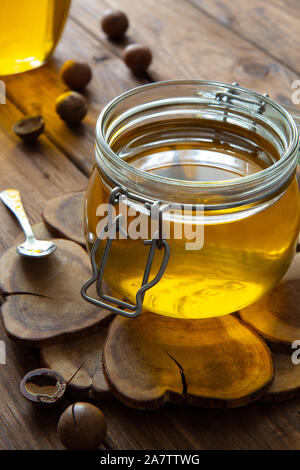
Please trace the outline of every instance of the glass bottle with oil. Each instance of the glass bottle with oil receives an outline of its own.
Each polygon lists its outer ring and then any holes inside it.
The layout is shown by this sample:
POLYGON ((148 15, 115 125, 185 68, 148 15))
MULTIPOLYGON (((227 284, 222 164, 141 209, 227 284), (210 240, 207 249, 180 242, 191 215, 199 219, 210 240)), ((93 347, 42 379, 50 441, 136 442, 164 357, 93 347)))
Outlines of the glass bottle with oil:
POLYGON ((66 20, 70 6, 71 0, 1 0, 0 11, 0 48, 1 52, 0 61, 0 76, 23 72, 40 66, 50 57, 58 42, 66 20))

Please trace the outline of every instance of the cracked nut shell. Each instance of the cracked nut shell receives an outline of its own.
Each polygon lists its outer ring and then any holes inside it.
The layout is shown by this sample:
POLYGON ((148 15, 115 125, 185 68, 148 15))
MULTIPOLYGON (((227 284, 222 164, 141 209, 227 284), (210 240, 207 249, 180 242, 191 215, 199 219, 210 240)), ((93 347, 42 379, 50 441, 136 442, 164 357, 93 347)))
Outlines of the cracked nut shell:
POLYGON ((131 69, 134 74, 140 74, 146 71, 152 61, 152 52, 148 47, 136 44, 131 44, 125 48, 123 55, 123 59, 127 66, 131 69))
POLYGON ((78 123, 86 116, 88 107, 86 99, 81 94, 74 91, 69 91, 62 94, 57 98, 56 103, 56 111, 62 120, 69 124, 73 124, 78 123))
POLYGON ((89 450, 98 449, 106 434, 107 427, 105 417, 102 411, 97 407, 89 403, 83 402, 78 402, 69 406, 62 414, 59 420, 57 430, 59 438, 64 446, 68 449, 73 450, 89 450))
POLYGON ((21 138, 25 141, 33 141, 37 139, 41 134, 44 130, 45 125, 43 117, 39 115, 35 115, 33 116, 26 116, 17 121, 13 126, 13 130, 16 135, 21 138))
POLYGON ((109 38, 113 39, 117 39, 122 37, 126 31, 129 25, 129 22, 126 14, 121 11, 117 10, 107 10, 101 20, 101 24, 102 30, 106 33, 109 38))
POLYGON ((80 90, 84 88, 90 81, 92 77, 92 72, 91 68, 88 64, 84 62, 80 62, 73 60, 69 60, 65 62, 60 71, 60 75, 65 84, 70 88, 74 90, 80 90))
POLYGON ((51 369, 45 368, 39 368, 31 371, 25 375, 20 384, 20 391, 25 398, 33 403, 43 406, 52 406, 62 399, 66 391, 67 384, 65 379, 57 372, 51 369))

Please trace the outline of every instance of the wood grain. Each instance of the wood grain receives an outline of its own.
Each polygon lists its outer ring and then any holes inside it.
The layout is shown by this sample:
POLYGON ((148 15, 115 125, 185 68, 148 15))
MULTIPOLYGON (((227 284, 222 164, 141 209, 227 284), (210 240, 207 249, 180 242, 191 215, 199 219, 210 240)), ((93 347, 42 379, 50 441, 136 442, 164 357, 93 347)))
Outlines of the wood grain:
MULTIPOLYGON (((54 58, 43 67, 26 74, 12 76, 5 78, 8 96, 18 107, 23 113, 27 113, 36 108, 40 109, 45 119, 46 125, 45 131, 50 140, 70 158, 81 171, 88 175, 94 160, 94 146, 96 121, 101 110, 109 101, 124 91, 139 85, 143 82, 128 74, 127 67, 116 55, 101 42, 99 33, 99 25, 96 30, 91 32, 84 29, 73 19, 69 17, 61 42, 56 50, 54 58), (93 68, 93 78, 85 93, 89 106, 88 115, 80 125, 70 127, 57 117, 55 110, 55 99, 67 89, 59 76, 59 70, 63 63, 70 59, 74 59, 88 62, 93 68)), ((71 5, 71 14, 74 9, 71 5)))
MULTIPOLYGON (((0 106, 1 189, 14 186, 20 189, 31 221, 38 222, 45 202, 61 193, 84 190, 87 175, 93 160, 94 126, 98 113, 107 102, 121 92, 142 83, 130 74, 120 58, 124 44, 109 43, 99 31, 98 19, 108 4, 102 0, 74 0, 65 33, 52 61, 40 69, 14 77, 5 77, 8 95, 14 101, 0 106), (91 106, 88 116, 79 128, 69 128, 56 118, 54 104, 56 96, 66 90, 58 75, 59 66, 72 57, 90 62, 94 72, 94 78, 86 93, 91 106), (41 107, 46 119, 46 131, 48 138, 43 137, 36 146, 27 148, 11 133, 11 125, 36 105, 41 107)), ((287 32, 276 37, 276 29, 282 29, 279 16, 267 18, 258 39, 264 49, 231 30, 230 24, 222 26, 194 5, 191 9, 189 1, 139 2, 122 0, 108 3, 129 12, 131 24, 127 40, 141 42, 150 46, 154 53, 154 62, 150 69, 152 79, 179 78, 210 78, 239 83, 261 91, 268 91, 273 98, 290 101, 290 83, 299 76, 291 70, 290 61, 297 53, 298 48, 290 45, 299 39, 291 31, 298 30, 299 9, 297 0, 286 0, 284 14, 291 11, 287 32), (276 48, 281 62, 273 60, 276 48), (268 73, 264 75, 261 65, 267 66, 268 73), (267 52, 273 42, 273 51, 267 52)), ((300 400, 296 399, 279 405, 255 403, 243 408, 232 410, 198 409, 194 407, 167 405, 158 411, 144 412, 129 409, 116 401, 102 405, 108 420, 107 448, 119 449, 300 449, 300 400)), ((61 449, 55 433, 59 415, 67 404, 50 412, 35 410, 19 396, 19 380, 31 369, 39 366, 37 353, 8 341, 0 324, 0 338, 6 342, 8 364, 0 366, 1 401, 0 412, 0 449, 61 449)), ((4 207, 0 206, 1 227, 0 242, 2 250, 8 248, 20 231, 15 221, 4 207)), ((229 10, 235 7, 237 11, 244 8, 245 2, 222 0, 229 10)), ((265 9, 275 2, 255 1, 256 7, 265 9)))
POLYGON ((77 337, 104 326, 111 320, 112 314, 104 309, 100 309, 86 302, 81 298, 80 291, 81 287, 90 274, 90 262, 89 257, 85 250, 77 244, 67 240, 54 239, 58 249, 51 256, 33 260, 29 258, 21 257, 13 246, 3 254, 0 260, 0 289, 5 301, 1 308, 3 324, 6 332, 11 339, 26 346, 37 347, 64 341, 70 337, 77 337))
POLYGON ((112 391, 117 398, 129 406, 139 409, 156 409, 168 402, 180 404, 186 403, 200 406, 222 408, 231 408, 245 405, 261 396, 270 386, 273 379, 273 365, 270 351, 262 340, 234 317, 229 315, 219 318, 203 320, 181 320, 165 317, 150 313, 144 313, 133 321, 119 316, 113 320, 103 351, 104 371, 112 391))
MULTIPOLYGON (((0 107, 0 145, 1 159, 0 186, 1 190, 10 187, 18 188, 21 192, 25 207, 32 222, 40 222, 40 214, 45 201, 62 192, 77 189, 82 189, 86 184, 86 177, 56 148, 43 136, 35 146, 27 146, 18 140, 11 130, 12 124, 21 117, 21 114, 8 99, 5 105, 0 107), (68 174, 68 179, 64 178, 64 174, 68 174)), ((8 339, 0 324, 0 339, 6 343, 6 365, 0 365, 1 373, 0 377, 2 404, 0 408, 0 449, 57 449, 61 448, 56 436, 56 424, 62 410, 61 406, 50 412, 33 409, 31 405, 23 400, 19 391, 19 383, 22 377, 30 370, 39 367, 39 358, 36 352, 16 345, 8 339)), ((20 230, 14 218, 4 206, 0 205, 1 228, 0 233, 0 244, 2 253, 12 244, 20 230)))
MULTIPOLYGON (((292 362, 292 358, 290 354, 275 353, 273 357, 275 372, 274 380, 267 393, 262 396, 260 400, 263 402, 277 402, 291 399, 300 396, 300 369, 299 364, 295 364, 292 362)), ((297 359, 298 361, 298 354, 297 359)))
POLYGON ((68 380, 76 374, 72 380, 68 383, 68 391, 73 395, 81 399, 88 399, 100 401, 111 397, 112 396, 103 372, 102 356, 102 352, 108 329, 103 327, 100 331, 86 337, 60 344, 41 348, 41 360, 44 365, 59 372, 64 377, 68 380))
MULTIPOLYGON (((300 25, 300 14, 299 3, 295 2, 288 2, 285 0, 273 0, 270 2, 263 2, 259 0, 253 0, 250 2, 233 2, 213 0, 190 0, 196 5, 202 9, 208 15, 215 18, 220 23, 237 33, 239 37, 245 38, 257 47, 264 50, 275 59, 284 64, 299 74, 300 68, 298 53, 300 45, 300 41, 298 33, 300 25)), ((264 73, 263 63, 259 71, 257 68, 257 73, 264 73)), ((255 67, 252 72, 255 73, 255 67)))
POLYGON ((48 201, 43 210, 42 214, 44 222, 54 235, 69 239, 84 246, 85 246, 83 219, 84 219, 83 211, 84 207, 84 192, 73 192, 58 196, 48 201))
MULTIPOLYGON (((131 2, 127 0, 99 0, 96 5, 94 0, 87 0, 83 3, 79 0, 74 0, 72 13, 76 15, 77 21, 94 32, 98 30, 98 18, 108 5, 126 11, 131 21, 130 28, 128 32, 129 40, 142 43, 152 47, 154 58, 149 72, 153 79, 160 80, 182 78, 195 78, 229 82, 237 82, 241 85, 254 89, 263 93, 267 91, 272 98, 278 99, 279 95, 290 102, 291 88, 291 82, 298 78, 298 74, 271 56, 259 46, 241 37, 201 9, 189 0, 163 0, 158 9, 156 0, 147 0, 147 2, 131 2)), ((260 40, 267 35, 269 30, 265 29, 265 33, 259 36, 260 40)), ((238 9, 241 1, 231 3, 238 9)), ((122 49, 122 44, 117 48, 122 49)), ((293 35, 289 36, 292 41, 293 35)))
POLYGON ((299 310, 300 274, 300 253, 297 253, 290 267, 282 280, 271 292, 267 294, 254 304, 244 309, 239 312, 241 318, 244 322, 252 327, 269 342, 272 349, 281 352, 290 352, 294 341, 300 339, 300 314, 299 310))
POLYGON ((42 68, 21 76, 14 76, 7 79, 7 94, 20 108, 23 112, 28 112, 36 104, 40 105, 35 89, 38 87, 43 96, 42 110, 46 120, 46 134, 88 175, 93 159, 92 144, 94 140, 94 131, 96 120, 102 107, 113 98, 122 92, 149 80, 139 80, 130 73, 120 57, 125 44, 129 42, 141 42, 151 46, 154 53, 154 60, 150 72, 150 79, 157 80, 180 78, 198 78, 218 80, 228 82, 237 81, 242 85, 264 92, 268 91, 271 97, 289 100, 291 93, 291 83, 298 75, 246 40, 242 39, 212 18, 208 17, 193 4, 180 0, 175 3, 170 0, 165 0, 157 10, 154 0, 135 4, 126 0, 110 0, 110 2, 90 0, 73 0, 70 16, 61 42, 52 61, 42 68), (55 98, 66 89, 58 76, 59 68, 65 60, 71 58, 88 61, 93 67, 95 77, 87 89, 87 97, 90 103, 90 111, 83 124, 75 128, 70 128, 56 118, 54 108, 55 98), (99 19, 107 7, 115 7, 125 10, 132 20, 126 43, 111 43, 100 31, 99 19), (21 83, 23 91, 22 100, 18 97, 21 83), (266 73, 260 73, 262 63, 266 73))

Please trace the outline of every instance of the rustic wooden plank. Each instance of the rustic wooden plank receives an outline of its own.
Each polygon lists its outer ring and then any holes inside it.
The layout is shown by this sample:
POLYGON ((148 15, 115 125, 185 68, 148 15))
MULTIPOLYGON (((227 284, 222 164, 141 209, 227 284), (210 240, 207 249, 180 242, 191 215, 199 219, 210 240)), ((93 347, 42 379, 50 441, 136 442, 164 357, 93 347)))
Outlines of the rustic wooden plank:
MULTIPOLYGON (((299 2, 292 0, 274 0, 267 2, 260 0, 253 0, 250 2, 240 1, 232 2, 225 0, 221 1, 215 0, 190 0, 196 5, 209 15, 215 17, 217 21, 235 32, 241 37, 245 38, 255 44, 258 48, 262 49, 279 61, 298 73, 300 72, 299 54, 300 40, 299 36, 300 18, 300 13, 299 2)), ((263 67, 261 67, 261 73, 263 73, 263 67)))
MULTIPOLYGON (((128 39, 150 44, 154 52, 154 61, 149 73, 156 79, 195 77, 233 81, 237 79, 241 84, 265 92, 267 83, 269 93, 276 98, 279 93, 289 99, 291 81, 297 77, 292 72, 246 41, 237 40, 237 36, 201 14, 194 8, 189 9, 184 2, 161 2, 158 9, 154 1, 142 2, 116 1, 104 2, 87 0, 83 6, 79 1, 75 0, 73 10, 76 14, 76 19, 94 34, 98 29, 98 19, 107 5, 126 10, 131 22, 128 39), (268 66, 267 74, 253 74, 251 68, 245 66, 249 63, 263 64, 268 66)), ((170 448, 203 448, 210 449, 225 448, 229 449, 246 448, 299 448, 299 426, 297 420, 292 418, 299 408, 299 401, 284 404, 284 414, 274 406, 266 407, 255 404, 249 407, 231 412, 224 412, 178 408, 167 406, 161 412, 138 413, 128 409, 117 403, 106 405, 106 411, 111 419, 121 431, 108 439, 109 446, 122 449, 129 448, 170 448)), ((113 45, 121 52, 124 45, 113 45)))
MULTIPOLYGON (((108 418, 109 430, 107 441, 109 447, 123 449, 129 448, 202 449, 300 448, 299 400, 279 406, 255 404, 243 409, 231 411, 197 410, 193 408, 169 406, 158 412, 144 413, 133 411, 116 402, 105 404, 103 408, 108 418)), ((208 21, 193 7, 190 12, 183 2, 160 2, 159 9, 154 1, 144 2, 131 2, 123 0, 112 4, 127 11, 133 23, 130 32, 132 38, 149 44, 155 52, 155 59, 151 71, 156 78, 196 77, 222 79, 226 81, 239 80, 241 84, 265 91, 265 77, 250 77, 243 70, 243 64, 249 61, 261 61, 267 56, 245 41, 236 41, 236 35, 208 21)), ((34 221, 40 219, 38 214, 45 200, 60 192, 81 189, 86 180, 53 146, 43 140, 31 153, 8 132, 11 124, 20 114, 11 105, 5 108, 3 122, 1 109, 1 125, 6 131, 0 131, 0 145, 2 164, 0 179, 1 185, 15 185, 23 191, 26 208, 34 221)), ((41 411, 32 409, 20 399, 17 385, 21 376, 30 369, 37 366, 37 358, 31 351, 26 352, 8 342, 8 366, 0 366, 3 410, 0 414, 0 448, 59 448, 55 432, 55 424, 61 410, 41 411)), ((44 111, 47 121, 48 134, 84 171, 88 171, 92 158, 86 157, 91 148, 96 111, 91 120, 89 115, 80 135, 65 128, 63 123, 57 121, 52 107, 56 93, 65 89, 56 75, 58 67, 62 61, 70 57, 70 49, 66 50, 64 38, 53 61, 46 67, 30 73, 8 79, 8 92, 22 110, 27 111, 37 100, 36 95, 42 95, 44 111)), ((127 87, 128 82, 138 84, 115 54, 108 61, 97 62, 97 86, 88 93, 89 97, 95 96, 100 106, 127 87)), ((103 37, 98 43, 93 24, 98 23, 98 16, 103 12, 104 2, 84 1, 84 8, 93 5, 94 17, 88 19, 94 34, 86 36, 80 27, 71 22, 67 26, 71 51, 77 57, 91 57, 95 53, 106 53, 103 37), (90 47, 92 36, 95 43, 90 47)), ((294 74, 279 65, 268 73, 267 79, 276 94, 282 88, 285 93, 294 74)), ((0 209, 1 224, 0 239, 3 247, 7 247, 16 234, 16 225, 2 205, 0 209)), ((114 48, 120 56, 121 46, 110 45, 110 53, 114 48)), ((83 21, 80 15, 76 14, 76 20, 83 21)))
POLYGON ((22 112, 27 113, 36 108, 40 108, 46 122, 46 134, 55 144, 59 148, 71 158, 74 162, 84 173, 88 174, 93 163, 94 155, 95 123, 101 110, 112 98, 127 90, 146 82, 138 80, 129 74, 126 66, 113 51, 111 47, 109 49, 97 36, 98 28, 95 34, 87 33, 83 28, 70 18, 67 23, 62 40, 56 51, 53 59, 45 66, 27 73, 5 78, 8 96, 22 112), (55 101, 58 96, 67 89, 58 74, 61 65, 67 60, 73 58, 91 63, 93 71, 93 78, 86 91, 85 95, 89 103, 89 112, 83 123, 75 127, 69 127, 55 114, 55 101))
POLYGON ((187 78, 196 77, 214 79, 229 82, 238 81, 243 85, 265 92, 267 88, 272 97, 288 102, 290 95, 290 84, 297 76, 280 64, 275 63, 270 57, 245 40, 237 39, 236 35, 206 16, 193 5, 186 6, 182 0, 171 5, 165 0, 158 10, 154 1, 132 3, 127 0, 109 2, 89 0, 83 3, 79 0, 73 0, 71 15, 61 42, 52 61, 44 67, 26 74, 6 78, 8 94, 21 110, 27 113, 35 105, 41 106, 46 119, 46 131, 50 138, 87 174, 92 164, 95 123, 100 110, 111 99, 125 90, 141 84, 128 70, 120 58, 124 43, 112 43, 100 32, 99 19, 109 5, 124 9, 130 17, 129 41, 139 41, 150 45, 154 52, 154 61, 149 73, 156 79, 187 78), (94 76, 86 94, 90 104, 89 113, 83 124, 75 129, 68 128, 56 115, 54 109, 55 98, 66 89, 57 74, 62 62, 72 57, 90 62, 93 68, 94 76), (82 30, 79 23, 83 25, 86 31, 82 30), (37 98, 37 90, 42 99, 37 98))
MULTIPOLYGON (((62 192, 74 189, 83 189, 86 185, 87 179, 46 137, 42 137, 37 143, 31 146, 24 145, 12 132, 12 124, 21 117, 20 111, 8 100, 6 104, 0 106, 0 147, 1 157, 0 190, 10 187, 16 187, 20 189, 25 207, 31 222, 41 221, 41 211, 47 200, 62 192)), ((64 402, 52 410, 42 410, 34 407, 29 403, 22 399, 19 389, 19 383, 21 379, 29 370, 39 367, 40 362, 38 352, 15 344, 7 338, 1 322, 0 329, 0 340, 4 341, 6 346, 6 365, 0 365, 1 406, 0 411, 0 449, 25 449, 29 450, 50 449, 61 449, 62 447, 57 438, 56 427, 60 415, 69 402, 64 402)), ((0 203, 0 254, 11 245, 20 230, 16 222, 4 205, 0 203)))
MULTIPOLYGON (((21 190, 25 206, 30 218, 34 222, 40 219, 41 210, 46 200, 61 192, 75 188, 83 188, 86 183, 86 177, 61 153, 43 136, 36 145, 29 147, 20 142, 11 130, 12 123, 21 116, 20 112, 8 101, 6 105, 0 105, 0 145, 1 161, 0 188, 16 187, 21 190)), ((39 365, 39 358, 37 353, 14 344, 6 337, 1 324, 0 331, 0 339, 5 341, 7 354, 6 365, 0 365, 1 402, 0 419, 0 449, 55 449, 61 447, 57 440, 55 428, 58 417, 61 410, 57 409, 52 413, 34 409, 22 399, 19 390, 19 381, 30 369, 35 368, 39 365)), ((0 234, 0 241, 1 251, 9 246, 20 231, 15 221, 6 208, 1 203, 0 208, 1 227, 0 234)))
MULTIPOLYGON (((197 78, 223 81, 228 83, 235 81, 244 86, 263 92, 268 92, 271 97, 285 101, 289 101, 291 92, 291 82, 297 78, 297 74, 279 62, 252 43, 233 32, 188 0, 165 0, 159 4, 159 9, 155 0, 149 0, 145 2, 131 2, 127 0, 100 0, 96 2, 92 0, 87 0, 83 3, 79 0, 74 0, 72 14, 88 29, 93 32, 98 31, 99 18, 107 6, 121 9, 126 12, 130 20, 130 27, 128 32, 129 40, 143 43, 151 47, 154 54, 154 59, 149 71, 150 75, 156 80, 183 78, 197 78)), ((122 49, 123 45, 116 44, 115 48, 122 49)))
POLYGON ((124 449, 204 449, 208 450, 225 449, 231 450, 246 449, 300 449, 300 428, 298 416, 300 408, 298 399, 278 405, 255 403, 246 407, 234 410, 224 410, 198 409, 194 407, 184 406, 167 405, 162 409, 149 412, 140 412, 131 410, 120 403, 105 403, 105 410, 109 423, 114 423, 114 428, 106 442, 111 448, 124 449))
POLYGON ((299 4, 298 0, 285 0, 285 4, 284 2, 285 8, 289 8, 289 10, 291 13, 292 18, 296 16, 299 17, 300 17, 299 4))
MULTIPOLYGON (((8 101, 6 105, 1 105, 0 112, 0 138, 1 168, 0 181, 1 189, 9 188, 14 186, 22 191, 22 197, 32 222, 38 222, 41 217, 41 211, 46 201, 59 194, 77 189, 82 190, 86 185, 86 177, 60 152, 44 137, 34 144, 29 146, 20 141, 13 133, 11 129, 13 122, 21 117, 21 113, 8 101)), ((1 227, 0 236, 1 247, 6 249, 20 231, 14 219, 3 205, 0 205, 1 227)))
MULTIPOLYGON (((3 161, 1 187, 14 185, 22 190, 23 197, 25 206, 33 222, 39 220, 39 213, 45 201, 60 192, 78 188, 73 179, 69 175, 73 166, 69 164, 64 167, 65 157, 43 138, 30 150, 21 143, 11 132, 12 123, 20 117, 20 113, 9 103, 2 111, 0 123, 1 127, 0 140, 7 161, 3 161), (58 188, 51 189, 49 185, 44 183, 47 178, 59 183, 58 188), (47 169, 47 165, 40 163, 39 159, 49 159, 50 165, 54 165, 54 169, 47 169), (20 172, 15 170, 15 166, 21 168, 20 172), (36 170, 36 165, 40 170, 42 175, 36 170), (29 160, 29 169, 25 164, 29 160)), ((4 448, 25 449, 60 448, 56 438, 55 426, 60 411, 49 415, 48 421, 45 422, 45 437, 38 434, 43 425, 41 416, 41 424, 37 425, 37 421, 31 418, 32 410, 27 404, 20 407, 24 415, 23 421, 19 414, 19 406, 16 410, 16 405, 19 401, 18 386, 20 378, 30 369, 38 366, 37 356, 29 363, 27 356, 32 352, 25 352, 7 342, 8 353, 12 349, 13 353, 7 373, 2 379, 9 385, 9 389, 13 391, 10 397, 6 396, 4 401, 17 417, 18 427, 12 422, 12 416, 4 411, 1 415, 3 428, 7 430, 1 437, 0 447, 4 448), (23 368, 15 373, 13 369, 15 363, 20 363, 19 353, 21 355, 23 368)), ((6 209, 1 206, 1 215, 6 234, 1 231, 3 247, 8 247, 15 236, 16 224, 6 209)), ((107 437, 114 447, 118 447, 120 440, 119 431, 121 428, 121 436, 126 434, 128 424, 126 420, 121 424, 113 421, 110 426, 111 430, 107 437), (112 439, 118 435, 116 442, 112 439)), ((19 87, 25 95, 24 90, 31 90, 23 86, 25 75, 15 77, 19 83, 19 87)), ((127 439, 120 442, 123 448, 127 446, 127 439)), ((80 181, 85 182, 85 178, 75 169, 80 176, 80 181)), ((137 435, 137 447, 142 447, 138 440, 141 435, 137 435)), ((2 332, 2 338, 7 341, 6 337, 2 332)), ((36 95, 32 93, 33 101, 36 95)))
MULTIPOLYGON (((0 105, 0 147, 1 157, 0 190, 10 187, 16 187, 20 189, 26 210, 32 222, 41 220, 41 210, 47 200, 58 194, 73 189, 83 189, 86 185, 86 178, 46 137, 42 137, 36 145, 28 146, 24 145, 13 133, 11 129, 13 123, 22 116, 20 112, 8 99, 6 105, 0 105)), ((6 348, 6 365, 0 365, 1 406, 0 411, 0 449, 25 449, 29 450, 50 449, 61 449, 62 447, 57 438, 56 427, 60 415, 69 402, 64 402, 52 410, 42 410, 34 407, 22 398, 19 389, 19 383, 21 379, 29 370, 39 367, 40 362, 38 352, 15 344, 6 337, 1 321, 0 328, 0 340, 5 342, 6 348)), ((21 231, 13 217, 3 204, 0 204, 0 254, 11 245, 17 234, 21 231)))

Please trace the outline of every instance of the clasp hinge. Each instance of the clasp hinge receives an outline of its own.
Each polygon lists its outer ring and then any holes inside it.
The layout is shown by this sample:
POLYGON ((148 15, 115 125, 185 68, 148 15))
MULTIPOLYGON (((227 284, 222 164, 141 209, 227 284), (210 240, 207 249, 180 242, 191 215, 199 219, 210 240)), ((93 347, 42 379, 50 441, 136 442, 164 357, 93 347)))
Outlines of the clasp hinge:
MULTIPOLYGON (((141 314, 144 297, 146 292, 160 281, 166 269, 170 255, 170 248, 168 242, 163 238, 162 227, 162 215, 166 206, 162 206, 157 212, 158 218, 158 233, 154 235, 153 239, 144 240, 144 245, 150 246, 141 286, 136 293, 136 303, 133 305, 122 300, 104 294, 102 286, 104 271, 116 232, 123 231, 123 235, 127 238, 127 234, 122 226, 122 214, 117 215, 113 221, 112 216, 112 210, 108 210, 108 219, 107 223, 94 243, 91 252, 91 263, 93 271, 92 277, 82 286, 81 293, 82 297, 88 302, 120 315, 132 318, 136 317, 141 314), (159 269, 155 277, 149 282, 150 273, 156 249, 164 249, 164 256, 159 269), (99 269, 97 264, 96 257, 99 247, 107 234, 106 244, 100 262, 99 269), (88 288, 95 283, 99 299, 95 299, 87 294, 88 288)), ((120 187, 115 187, 110 194, 108 207, 114 206, 118 202, 121 195, 123 195, 130 199, 144 204, 147 209, 151 211, 152 207, 157 208, 158 203, 131 193, 120 187)))
MULTIPOLYGON (((215 97, 216 101, 222 102, 225 104, 225 108, 224 112, 223 119, 226 123, 229 113, 229 105, 227 108, 226 104, 230 105, 235 104, 241 107, 261 115, 264 113, 266 104, 265 100, 262 99, 258 100, 252 99, 245 96, 240 92, 239 93, 238 83, 233 83, 232 86, 228 86, 227 90, 220 92, 216 93, 215 97)), ((253 119, 253 130, 257 129, 256 128, 256 123, 253 119)), ((268 98, 268 94, 264 93, 264 97, 268 98)))

